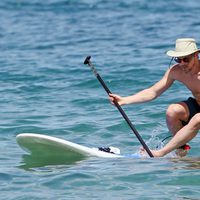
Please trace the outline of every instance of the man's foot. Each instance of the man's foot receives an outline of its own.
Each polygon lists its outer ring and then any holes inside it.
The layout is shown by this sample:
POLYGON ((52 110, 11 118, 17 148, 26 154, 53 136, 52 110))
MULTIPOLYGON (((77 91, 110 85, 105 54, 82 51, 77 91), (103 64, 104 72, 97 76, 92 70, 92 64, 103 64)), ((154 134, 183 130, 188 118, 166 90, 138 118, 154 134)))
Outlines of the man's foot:
POLYGON ((190 150, 190 146, 186 144, 182 146, 176 150, 176 155, 180 157, 182 157, 186 156, 189 150, 190 150))
POLYGON ((177 149, 175 152, 178 157, 182 157, 186 156, 188 152, 185 150, 181 149, 177 149))

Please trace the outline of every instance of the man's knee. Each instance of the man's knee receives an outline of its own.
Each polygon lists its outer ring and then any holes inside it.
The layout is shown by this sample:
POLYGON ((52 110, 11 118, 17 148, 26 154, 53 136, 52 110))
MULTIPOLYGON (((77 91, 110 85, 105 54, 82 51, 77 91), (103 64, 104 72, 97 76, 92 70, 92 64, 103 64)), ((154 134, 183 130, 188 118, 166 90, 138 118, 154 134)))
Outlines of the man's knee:
POLYGON ((167 117, 171 118, 175 117, 186 118, 186 111, 184 107, 180 104, 173 104, 169 105, 169 106, 166 112, 167 117))

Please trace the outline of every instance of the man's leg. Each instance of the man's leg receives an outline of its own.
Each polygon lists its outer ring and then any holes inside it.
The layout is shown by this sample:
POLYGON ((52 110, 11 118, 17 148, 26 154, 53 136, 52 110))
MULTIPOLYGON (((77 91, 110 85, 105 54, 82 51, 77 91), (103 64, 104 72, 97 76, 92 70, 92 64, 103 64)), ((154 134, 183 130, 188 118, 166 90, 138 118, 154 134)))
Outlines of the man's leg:
POLYGON ((198 132, 200 128, 200 113, 197 113, 197 114, 193 116, 189 123, 177 132, 173 138, 161 149, 156 151, 157 150, 153 150, 151 151, 155 157, 161 157, 165 155, 183 145, 188 142, 193 138, 195 137, 198 132))
MULTIPOLYGON (((181 102, 176 104, 171 104, 168 108, 166 112, 166 120, 169 131, 171 132, 173 136, 182 128, 183 128, 183 122, 185 122, 188 120, 189 116, 189 111, 188 107, 185 102, 181 102)), ((154 156, 159 157, 164 156, 164 152, 160 151, 161 150, 155 151, 157 150, 151 150, 154 155, 154 156)), ((186 155, 186 152, 184 152, 180 150, 179 154, 180 153, 182 155, 186 155)), ((144 153, 144 149, 142 147, 141 152, 142 155, 144 153)), ((180 144, 179 148, 181 146, 180 144)))
MULTIPOLYGON (((187 104, 185 102, 182 102, 175 104, 170 105, 167 110, 166 115, 166 120, 169 131, 171 132, 173 136, 185 125, 188 124, 185 122, 188 122, 190 112, 188 108, 189 105, 187 105, 189 102, 187 101, 187 104)), ((181 157, 183 157, 187 155, 188 151, 181 148, 179 148, 176 150, 176 154, 181 157)))
POLYGON ((184 102, 182 102, 175 104, 171 104, 168 108, 166 112, 166 120, 169 131, 174 135, 183 127, 183 122, 189 121, 188 120, 189 116, 189 112, 188 107, 184 102))

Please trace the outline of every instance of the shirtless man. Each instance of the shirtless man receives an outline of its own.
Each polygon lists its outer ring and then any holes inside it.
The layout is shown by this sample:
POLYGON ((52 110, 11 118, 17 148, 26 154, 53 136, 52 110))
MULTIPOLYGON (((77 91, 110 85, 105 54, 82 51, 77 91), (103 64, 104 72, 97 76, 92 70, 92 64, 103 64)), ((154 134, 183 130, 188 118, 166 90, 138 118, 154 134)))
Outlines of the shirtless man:
POLYGON ((188 142, 197 135, 198 131, 200 128, 200 62, 198 56, 200 49, 197 49, 196 43, 194 39, 190 38, 182 38, 176 40, 175 50, 171 50, 167 52, 167 55, 173 58, 177 63, 168 69, 160 81, 159 81, 149 88, 143 90, 135 94, 130 96, 124 97, 114 94, 110 94, 110 98, 111 102, 116 101, 121 105, 130 104, 141 103, 150 101, 158 97, 170 87, 176 80, 184 84, 191 92, 193 96, 184 101, 172 104, 168 108, 166 112, 166 119, 167 125, 169 130, 173 135, 172 139, 162 148, 158 150, 151 150, 152 154, 156 157, 161 157, 178 148, 182 146, 188 142))

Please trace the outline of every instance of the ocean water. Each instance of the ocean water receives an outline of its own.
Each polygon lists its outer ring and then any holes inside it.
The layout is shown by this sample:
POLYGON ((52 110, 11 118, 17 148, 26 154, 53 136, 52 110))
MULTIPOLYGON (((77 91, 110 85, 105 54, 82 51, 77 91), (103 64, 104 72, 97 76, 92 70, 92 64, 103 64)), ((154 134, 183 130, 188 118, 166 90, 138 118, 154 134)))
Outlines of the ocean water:
MULTIPOLYGON (((0 0, 0 155, 0 199, 12 200, 39 199, 115 199, 119 200, 146 199, 190 199, 195 200, 200 199, 200 172, 199 145, 200 139, 198 135, 190 144, 192 148, 187 158, 181 159, 158 158, 154 159, 107 159, 91 158, 78 162, 70 163, 60 157, 56 161, 32 158, 19 147, 16 141, 16 135, 25 132, 45 134, 69 140, 89 147, 104 146, 115 146, 120 148, 122 153, 134 153, 140 148, 140 144, 115 107, 110 104, 105 92, 88 67, 82 64, 87 54, 92 56, 92 62, 112 92, 122 95, 129 95, 150 86, 162 76, 169 65, 170 60, 164 52, 174 47, 175 39, 181 37, 194 37, 200 43, 199 1, 191 0, 178 1, 170 0, 128 0, 111 1, 101 0, 48 0, 44 1, 34 0, 0 0)), ((143 138, 150 147, 154 147, 158 141, 169 135, 165 122, 165 111, 170 103, 185 99, 192 94, 180 83, 175 83, 167 92, 157 99, 149 103, 124 106, 125 111, 143 138)))

